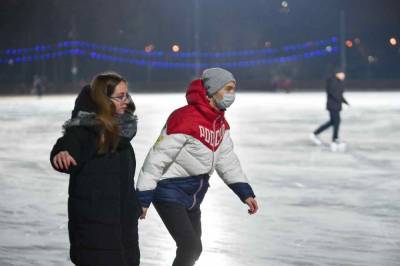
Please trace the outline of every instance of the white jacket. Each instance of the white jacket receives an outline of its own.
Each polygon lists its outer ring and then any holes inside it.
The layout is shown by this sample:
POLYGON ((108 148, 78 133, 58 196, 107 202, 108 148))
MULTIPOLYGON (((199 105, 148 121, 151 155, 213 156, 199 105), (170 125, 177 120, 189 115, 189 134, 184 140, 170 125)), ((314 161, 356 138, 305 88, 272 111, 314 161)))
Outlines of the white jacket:
POLYGON ((248 183, 248 179, 243 171, 238 158, 234 151, 234 146, 229 131, 229 126, 224 117, 224 113, 216 111, 206 102, 201 101, 199 108, 199 95, 193 96, 193 91, 191 96, 188 92, 188 105, 173 112, 169 118, 156 142, 150 150, 138 177, 137 188, 142 205, 147 207, 152 200, 182 203, 188 207, 193 207, 193 201, 180 199, 186 194, 192 197, 195 202, 199 204, 204 196, 208 182, 208 177, 216 170, 218 174, 229 187, 243 200, 250 196, 254 197, 254 193, 248 183))

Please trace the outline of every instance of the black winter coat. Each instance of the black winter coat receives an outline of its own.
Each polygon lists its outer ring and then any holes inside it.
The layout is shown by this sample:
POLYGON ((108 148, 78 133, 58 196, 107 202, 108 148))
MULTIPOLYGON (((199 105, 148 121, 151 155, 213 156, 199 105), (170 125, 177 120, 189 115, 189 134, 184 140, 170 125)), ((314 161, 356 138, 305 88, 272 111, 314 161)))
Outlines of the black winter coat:
POLYGON ((343 95, 344 91, 344 86, 343 82, 338 79, 334 77, 327 79, 326 89, 327 95, 327 104, 326 108, 331 111, 340 111, 342 108, 342 103, 344 103, 349 104, 346 100, 343 95))
MULTIPOLYGON (((140 254, 138 243, 138 221, 141 211, 134 186, 134 177, 136 164, 135 155, 129 139, 122 138, 117 150, 100 156, 97 152, 98 130, 94 127, 77 126, 66 129, 65 135, 58 139, 51 152, 50 160, 53 165, 53 158, 59 151, 67 150, 79 165, 70 167, 66 173, 70 173, 69 188, 68 211, 69 220, 68 224, 70 244, 70 255, 72 262, 78 265, 108 266, 112 265, 118 266, 139 265, 140 254)), ((89 111, 87 107, 82 101, 82 94, 86 93, 84 88, 76 102, 75 110, 79 109, 89 111)))

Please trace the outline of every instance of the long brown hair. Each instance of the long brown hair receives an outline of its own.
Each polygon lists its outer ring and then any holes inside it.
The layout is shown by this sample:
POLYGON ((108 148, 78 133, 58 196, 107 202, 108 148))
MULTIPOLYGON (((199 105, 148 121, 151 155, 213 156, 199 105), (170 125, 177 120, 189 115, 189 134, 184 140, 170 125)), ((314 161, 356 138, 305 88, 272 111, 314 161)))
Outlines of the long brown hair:
MULTIPOLYGON (((127 85, 127 81, 120 75, 114 72, 108 72, 97 75, 91 82, 91 97, 97 108, 97 118, 100 123, 100 135, 98 145, 98 151, 101 155, 110 151, 115 151, 118 145, 120 137, 119 136, 120 130, 119 132, 118 122, 116 118, 116 110, 114 105, 109 97, 113 94, 117 85, 124 81, 127 85)), ((126 112, 133 114, 135 110, 135 106, 132 100, 130 98, 126 112)))

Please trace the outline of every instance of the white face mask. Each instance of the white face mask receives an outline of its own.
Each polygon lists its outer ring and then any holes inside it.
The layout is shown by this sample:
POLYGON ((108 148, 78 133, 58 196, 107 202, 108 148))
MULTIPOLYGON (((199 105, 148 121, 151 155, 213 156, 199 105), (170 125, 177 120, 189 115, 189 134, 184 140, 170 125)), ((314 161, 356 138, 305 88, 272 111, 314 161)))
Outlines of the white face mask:
POLYGON ((217 106, 220 110, 225 110, 232 105, 235 99, 235 93, 225 93, 222 99, 220 100, 216 100, 214 97, 214 100, 217 106))

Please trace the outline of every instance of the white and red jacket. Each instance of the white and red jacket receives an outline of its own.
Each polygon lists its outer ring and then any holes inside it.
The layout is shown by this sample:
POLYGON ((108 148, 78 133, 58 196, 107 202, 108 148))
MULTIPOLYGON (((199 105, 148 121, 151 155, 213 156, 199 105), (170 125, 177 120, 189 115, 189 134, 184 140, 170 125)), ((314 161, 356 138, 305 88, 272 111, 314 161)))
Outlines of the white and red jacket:
POLYGON ((209 103, 201 80, 195 80, 190 85, 186 94, 188 105, 176 110, 171 114, 158 139, 148 153, 138 178, 137 187, 139 198, 143 207, 147 207, 153 202, 169 202, 181 204, 190 209, 200 205, 208 188, 208 180, 215 169, 224 182, 239 196, 242 201, 249 197, 255 197, 247 178, 242 169, 238 158, 233 149, 233 143, 229 133, 229 125, 224 116, 224 112, 215 110, 209 103))

